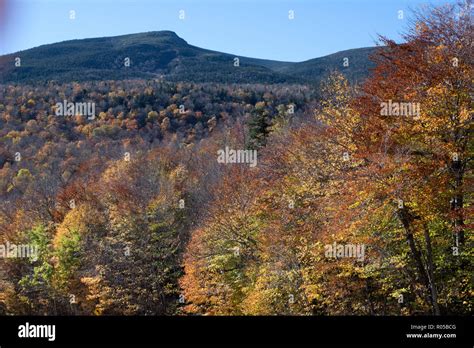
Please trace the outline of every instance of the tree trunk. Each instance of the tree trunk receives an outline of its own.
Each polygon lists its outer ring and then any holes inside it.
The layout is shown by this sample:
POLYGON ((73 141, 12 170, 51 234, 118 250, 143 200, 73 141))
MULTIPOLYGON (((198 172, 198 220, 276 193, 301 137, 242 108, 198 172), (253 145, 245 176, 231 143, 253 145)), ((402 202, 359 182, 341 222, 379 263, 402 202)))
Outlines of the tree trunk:
POLYGON ((429 288, 431 292, 431 297, 434 315, 440 315, 440 311, 438 301, 438 294, 435 280, 434 275, 434 267, 431 241, 428 228, 425 224, 423 227, 426 246, 427 252, 427 268, 428 274, 429 288))
MULTIPOLYGON (((398 216, 404 227, 406 234, 406 238, 419 275, 420 283, 425 286, 429 293, 428 300, 432 307, 433 312, 436 316, 440 314, 439 307, 437 300, 437 291, 428 272, 423 263, 422 255, 420 251, 417 247, 414 238, 411 223, 415 218, 411 215, 406 207, 404 207, 398 210, 398 216)), ((430 248, 429 254, 431 255, 431 240, 429 244, 430 248)))
POLYGON ((464 166, 464 162, 458 158, 452 160, 451 167, 453 173, 454 179, 454 194, 451 201, 451 210, 453 214, 453 225, 455 241, 455 246, 459 248, 464 242, 464 230, 463 207, 463 186, 464 166))

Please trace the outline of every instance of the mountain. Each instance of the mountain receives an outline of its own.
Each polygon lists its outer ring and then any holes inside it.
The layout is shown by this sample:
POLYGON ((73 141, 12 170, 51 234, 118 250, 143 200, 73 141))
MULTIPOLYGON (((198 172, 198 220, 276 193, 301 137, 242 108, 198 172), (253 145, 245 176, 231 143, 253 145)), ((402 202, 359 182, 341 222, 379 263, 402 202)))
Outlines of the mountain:
POLYGON ((190 45, 172 31, 156 31, 151 32, 110 37, 74 40, 45 45, 0 57, 0 82, 28 82, 53 80, 62 81, 109 80, 140 78, 162 78, 173 81, 239 83, 317 83, 331 71, 337 69, 346 74, 350 80, 357 81, 366 77, 371 64, 368 58, 375 48, 354 49, 298 63, 249 58, 205 49, 190 45), (344 57, 349 57, 349 67, 342 67, 344 57), (21 67, 15 67, 15 60, 18 56, 21 60, 21 67), (126 58, 130 58, 130 66, 125 66, 126 58), (235 58, 239 59, 239 66, 235 66, 235 58))
POLYGON ((339 52, 326 56, 288 65, 278 66, 274 68, 275 71, 295 77, 312 81, 321 79, 322 76, 327 76, 328 72, 332 70, 340 70, 350 81, 360 81, 368 75, 369 70, 375 66, 369 57, 376 52, 377 47, 369 47, 367 48, 363 48, 347 50, 339 52), (347 66, 344 66, 344 62, 347 57, 347 66))

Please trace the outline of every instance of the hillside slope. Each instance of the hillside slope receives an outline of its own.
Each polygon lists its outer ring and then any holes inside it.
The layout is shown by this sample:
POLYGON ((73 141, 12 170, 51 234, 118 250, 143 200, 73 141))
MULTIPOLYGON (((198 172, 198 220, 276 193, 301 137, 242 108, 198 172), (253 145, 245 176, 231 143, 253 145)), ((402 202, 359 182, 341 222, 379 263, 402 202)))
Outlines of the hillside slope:
POLYGON ((56 80, 65 82, 95 80, 115 80, 141 78, 164 78, 171 81, 236 83, 297 83, 318 82, 332 70, 337 69, 343 71, 352 80, 358 80, 367 76, 370 65, 368 57, 374 48, 355 49, 299 63, 283 62, 243 57, 196 47, 191 45, 171 31, 151 32, 110 37, 74 40, 45 45, 0 57, 0 83, 56 80), (351 65, 347 68, 343 68, 342 59, 348 55, 351 65), (21 60, 21 67, 15 66, 15 60, 18 56, 21 60), (239 66, 235 66, 235 57, 239 57, 239 66), (126 67, 125 60, 130 58, 130 65, 126 67))

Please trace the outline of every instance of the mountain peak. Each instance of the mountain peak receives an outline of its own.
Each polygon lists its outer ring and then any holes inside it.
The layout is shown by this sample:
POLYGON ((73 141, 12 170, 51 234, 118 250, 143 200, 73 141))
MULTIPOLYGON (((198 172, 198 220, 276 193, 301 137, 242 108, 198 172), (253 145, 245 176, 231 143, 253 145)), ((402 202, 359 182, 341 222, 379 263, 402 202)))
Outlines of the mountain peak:
POLYGON ((138 33, 124 35, 105 38, 122 43, 129 44, 133 43, 152 44, 169 43, 174 44, 187 45, 187 42, 176 34, 175 32, 167 30, 160 31, 153 31, 138 33))
POLYGON ((161 38, 170 38, 182 40, 184 41, 184 39, 183 39, 177 35, 174 31, 166 30, 161 30, 159 31, 151 31, 138 33, 126 35, 124 36, 139 36, 161 38))
MULTIPOLYGON (((167 80, 178 81, 235 83, 303 83, 310 82, 317 83, 331 71, 341 67, 341 53, 299 63, 283 62, 244 57, 239 57, 240 66, 234 66, 236 55, 209 50, 190 45, 173 31, 164 30, 129 34, 117 36, 70 40, 42 46, 0 57, 0 83, 56 80, 61 81, 108 80, 139 78, 147 79, 165 76, 167 80), (15 67, 14 62, 15 57, 20 57, 22 62, 21 68, 15 67)), ((369 52, 365 50, 352 50, 350 55, 346 54, 351 60, 351 68, 344 71, 351 80, 358 80, 366 75, 370 66, 367 61, 369 52)))

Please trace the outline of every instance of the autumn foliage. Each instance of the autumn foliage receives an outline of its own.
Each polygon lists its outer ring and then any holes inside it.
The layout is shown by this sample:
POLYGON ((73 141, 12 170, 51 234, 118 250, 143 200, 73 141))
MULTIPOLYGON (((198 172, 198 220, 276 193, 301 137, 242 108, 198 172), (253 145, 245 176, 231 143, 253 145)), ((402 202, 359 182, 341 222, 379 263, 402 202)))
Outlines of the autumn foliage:
POLYGON ((319 87, 292 85, 243 85, 191 84, 156 81, 117 81, 63 84, 0 86, 0 236, 12 242, 38 245, 39 259, 7 259, 0 264, 0 312, 6 314, 163 315, 369 315, 470 314, 473 310, 472 194, 473 34, 470 2, 415 13, 413 24, 401 44, 381 36, 381 46, 373 58, 376 65, 367 81, 354 86, 336 71, 319 87), (92 123, 79 115, 58 120, 50 112, 56 98, 81 100, 86 96, 97 102, 99 113, 92 123), (226 147, 258 152, 258 164, 254 167, 244 163, 217 163, 217 152, 226 147))

